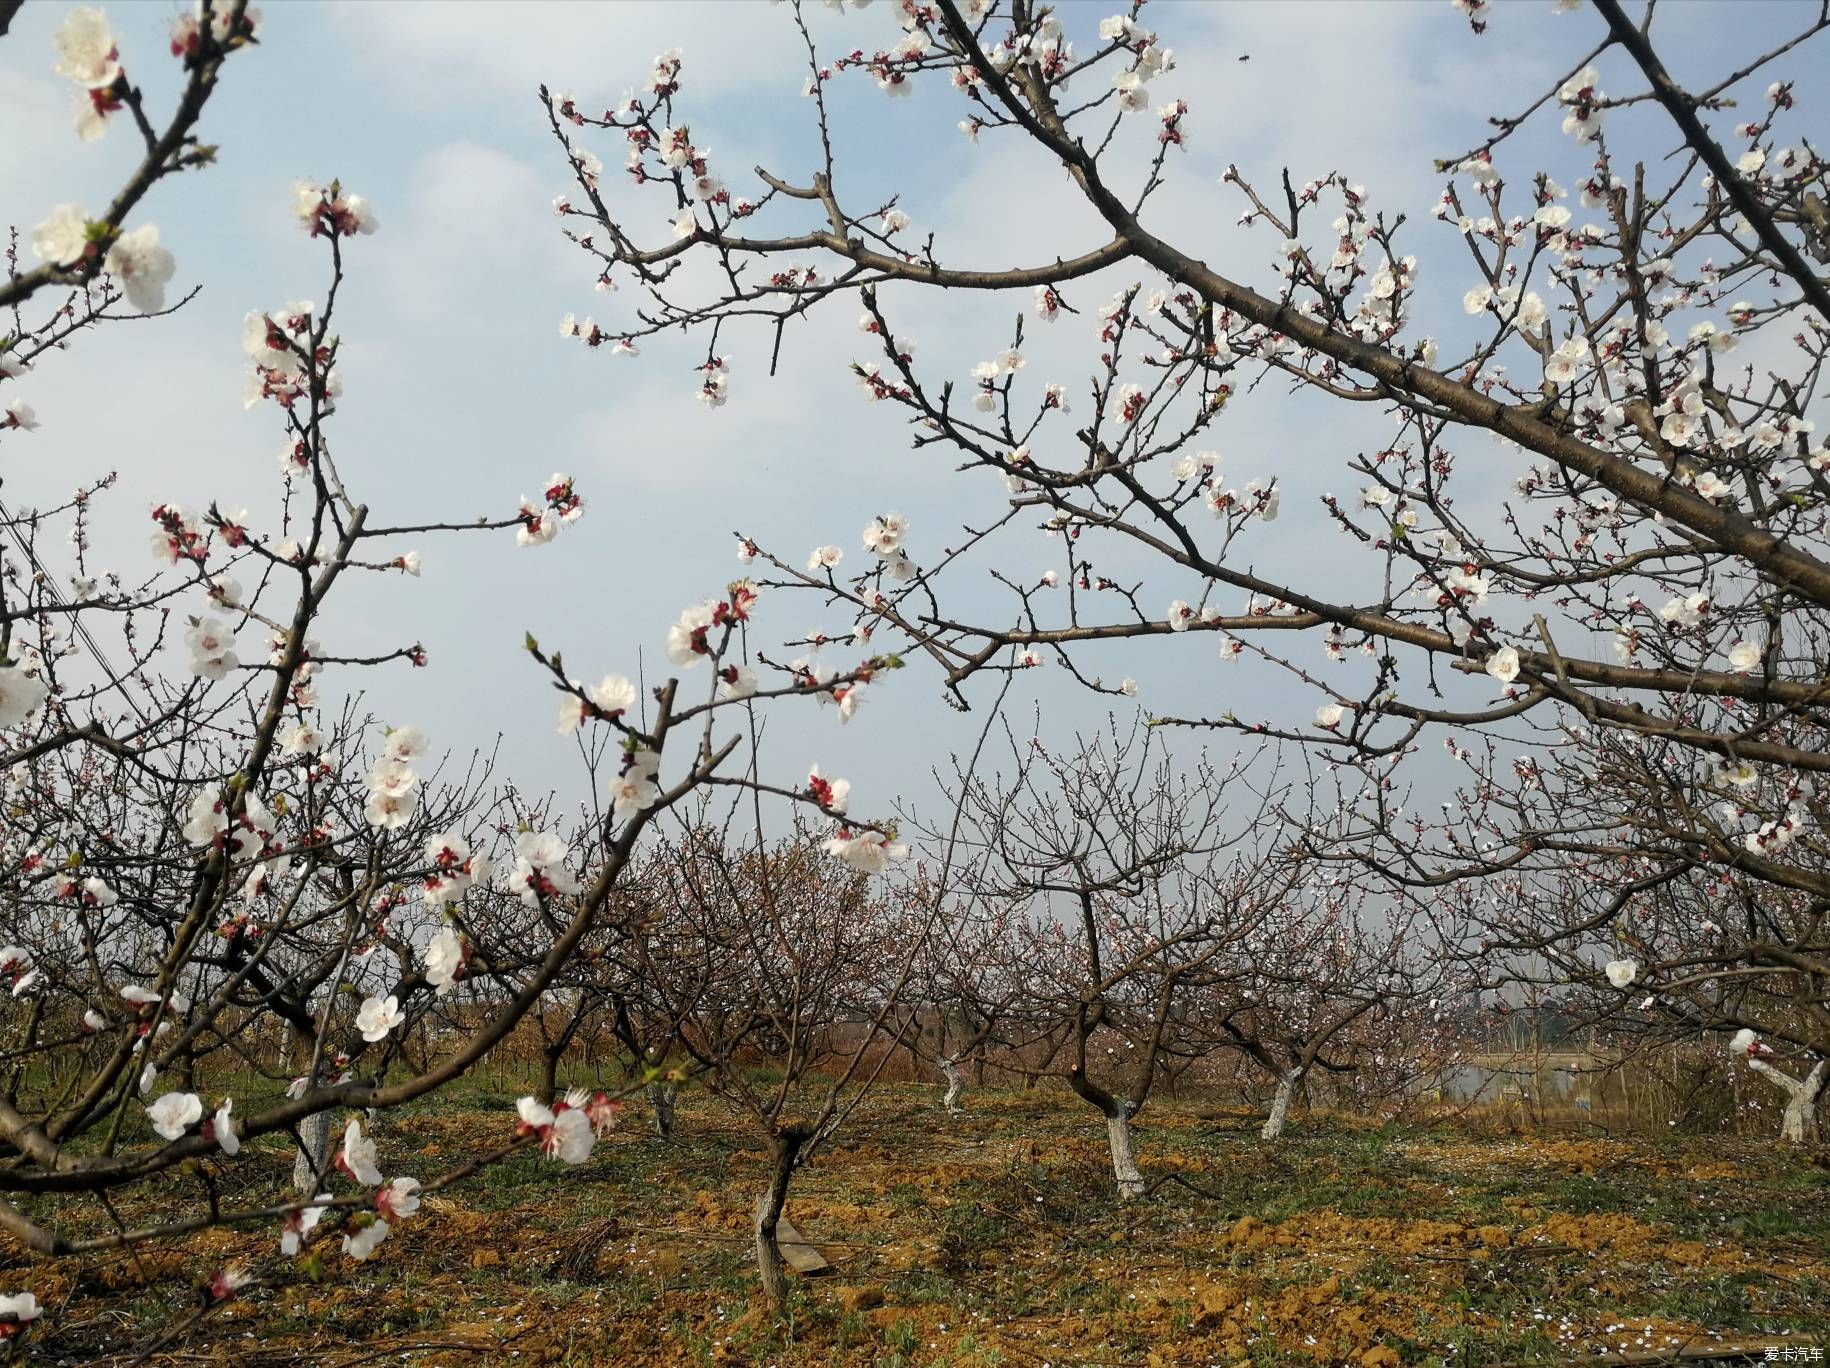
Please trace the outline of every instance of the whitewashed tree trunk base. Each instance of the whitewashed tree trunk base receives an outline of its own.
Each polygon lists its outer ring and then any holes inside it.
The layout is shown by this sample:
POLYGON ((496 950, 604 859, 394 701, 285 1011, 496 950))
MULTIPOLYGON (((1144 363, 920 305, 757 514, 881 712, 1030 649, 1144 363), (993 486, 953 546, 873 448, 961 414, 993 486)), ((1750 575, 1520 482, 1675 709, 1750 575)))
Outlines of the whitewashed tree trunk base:
POLYGON ((1290 1071, 1281 1075, 1275 1092, 1268 1117, 1261 1131, 1261 1139, 1268 1141, 1277 1141, 1285 1129, 1289 1108, 1298 1079, 1296 1072, 1290 1071))
POLYGON ((651 1108, 655 1134, 660 1138, 670 1139, 674 1132, 676 1103, 678 1091, 677 1085, 669 1083, 654 1083, 649 1085, 647 1093, 651 1108))
POLYGON ((959 1104, 965 1090, 966 1080, 953 1058, 949 1057, 939 1060, 939 1067, 947 1082, 947 1087, 942 1100, 944 1108, 949 1114, 958 1114, 963 1110, 959 1104))
POLYGON ((1803 1144, 1814 1127, 1815 1106, 1824 1082, 1826 1061, 1820 1060, 1804 1079, 1794 1078, 1755 1056, 1748 1061, 1751 1068, 1771 1080, 1785 1092, 1787 1100, 1782 1116, 1781 1140, 1790 1143, 1803 1144))
POLYGON ((296 1155, 292 1183, 294 1190, 302 1196, 309 1196, 316 1192, 327 1156, 330 1136, 330 1117, 328 1111, 321 1111, 305 1118, 300 1124, 299 1131, 306 1146, 296 1155))
POLYGON ((1122 1109, 1106 1115, 1107 1131, 1117 1189, 1121 1200, 1130 1200, 1142 1196, 1145 1190, 1145 1183, 1136 1161, 1128 1112, 1122 1109))

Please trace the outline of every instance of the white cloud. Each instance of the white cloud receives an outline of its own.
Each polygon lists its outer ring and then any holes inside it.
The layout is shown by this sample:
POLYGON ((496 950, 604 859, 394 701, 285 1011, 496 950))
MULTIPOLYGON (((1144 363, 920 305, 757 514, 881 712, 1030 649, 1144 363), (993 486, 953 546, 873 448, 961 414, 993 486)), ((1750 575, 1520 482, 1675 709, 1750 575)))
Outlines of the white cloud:
POLYGON ((530 100, 539 84, 575 89, 588 105, 612 100, 643 79, 655 54, 672 46, 685 49, 687 87, 695 91, 744 92, 763 87, 798 84, 799 41, 785 14, 773 5, 673 1, 667 4, 590 5, 536 2, 501 5, 432 3, 428 0, 392 0, 387 4, 349 3, 336 5, 331 14, 360 60, 386 73, 386 79, 438 104, 469 103, 482 93, 530 100))
POLYGON ((457 141, 437 148, 413 162, 400 204, 377 203, 385 225, 374 241, 373 260, 364 265, 387 281, 392 303, 414 319, 424 320, 464 314, 474 317, 481 298, 526 298, 515 289, 533 275, 554 283, 562 277, 563 265, 553 218, 546 206, 541 172, 508 153, 470 141, 457 141))

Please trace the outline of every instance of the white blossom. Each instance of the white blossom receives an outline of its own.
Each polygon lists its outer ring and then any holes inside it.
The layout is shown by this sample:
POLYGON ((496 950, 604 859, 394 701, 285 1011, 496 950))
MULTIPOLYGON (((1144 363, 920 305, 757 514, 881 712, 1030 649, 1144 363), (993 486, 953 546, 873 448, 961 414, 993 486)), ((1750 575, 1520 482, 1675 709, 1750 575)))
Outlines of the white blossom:
POLYGON ((146 1108, 149 1119, 155 1132, 167 1141, 176 1141, 202 1118, 204 1109, 199 1096, 191 1093, 166 1093, 146 1108))
POLYGON ((114 278, 132 305, 142 313, 153 313, 164 309, 164 290, 175 271, 175 262, 171 253, 159 245, 159 231, 155 225, 146 225, 120 235, 110 247, 103 261, 103 269, 114 278))
POLYGON ((375 1043, 385 1039, 390 1032, 406 1020, 405 1013, 401 1010, 398 998, 392 994, 384 998, 370 996, 363 1001, 356 1017, 356 1026, 365 1041, 375 1043))

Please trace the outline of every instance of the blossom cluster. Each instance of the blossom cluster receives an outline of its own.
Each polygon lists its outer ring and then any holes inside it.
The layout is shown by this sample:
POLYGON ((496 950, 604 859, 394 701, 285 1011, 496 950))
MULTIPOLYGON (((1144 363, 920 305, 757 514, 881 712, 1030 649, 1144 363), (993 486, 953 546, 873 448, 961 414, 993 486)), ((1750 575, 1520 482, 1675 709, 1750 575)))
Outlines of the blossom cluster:
POLYGON ((307 181, 296 181, 293 188, 293 211, 296 219, 309 236, 370 236, 378 230, 379 222, 371 203, 362 196, 347 192, 337 180, 326 186, 307 181))
POLYGON ((556 472, 548 479, 539 502, 521 497, 518 515, 517 544, 525 547, 548 544, 556 537, 563 526, 572 524, 584 515, 584 499, 577 493, 571 475, 556 472))
POLYGON ((615 721, 636 705, 637 693, 634 684, 625 677, 611 674, 587 689, 573 681, 571 687, 563 696, 559 710, 557 729, 560 734, 573 734, 586 720, 615 721))
MULTIPOLYGON (((1138 24, 1133 16, 1120 14, 1104 19, 1099 26, 1099 36, 1107 42, 1129 50, 1135 55, 1132 64, 1115 73, 1112 83, 1121 111, 1131 114, 1148 108, 1150 99, 1147 81, 1174 68, 1173 50, 1158 46, 1155 35, 1138 24)), ((1180 121, 1187 108, 1179 102, 1165 111, 1163 119, 1167 141, 1181 142, 1180 121)))
MULTIPOLYGON (((257 39, 261 24, 262 12, 257 6, 247 6, 238 18, 226 0, 216 0, 210 11, 208 30, 212 41, 220 47, 226 48, 257 39)), ((170 49, 173 56, 183 59, 195 58, 201 52, 204 28, 202 0, 197 0, 193 11, 174 17, 170 31, 170 49)))
POLYGON ((12 664, 0 664, 0 728, 10 728, 25 721, 43 705, 49 694, 46 684, 37 674, 12 664))
POLYGON ((83 141, 93 141, 105 134, 109 118, 121 109, 126 87, 117 41, 102 10, 83 7, 72 10, 52 38, 58 55, 55 72, 70 79, 78 88, 74 103, 76 132, 83 141))
MULTIPOLYGON (((313 305, 310 301, 295 301, 271 313, 251 312, 244 317, 243 348, 254 367, 244 386, 244 405, 250 408, 268 398, 287 410, 317 387, 319 399, 333 400, 342 393, 341 379, 331 363, 330 347, 315 341, 313 305)), ((290 475, 302 469, 299 460, 282 457, 281 469, 290 475)))
POLYGON ((486 881, 491 868, 489 857, 481 852, 473 852, 468 842, 456 832, 435 833, 427 842, 425 853, 432 869, 421 880, 421 899, 431 907, 443 907, 459 901, 472 888, 486 881))
POLYGON ((618 1104, 602 1091, 591 1093, 575 1088, 549 1107, 531 1096, 521 1098, 517 1104, 517 1135, 538 1137, 542 1154, 572 1165, 583 1164, 590 1156, 597 1140, 616 1126, 620 1110, 618 1104))
POLYGON ((418 808, 420 778, 410 762, 426 753, 428 742, 423 732, 413 726, 388 730, 382 755, 370 770, 367 783, 368 793, 363 815, 371 826, 387 830, 396 830, 406 825, 418 808))
MULTIPOLYGON (((362 1135, 360 1120, 352 1119, 346 1127, 343 1143, 335 1159, 335 1168, 364 1188, 377 1189, 373 1198, 374 1212, 360 1211, 348 1221, 342 1240, 342 1251, 357 1262, 366 1261, 400 1221, 419 1212, 421 1182, 409 1177, 399 1177, 386 1184, 378 1164, 378 1150, 373 1138, 362 1135)), ((281 1250, 285 1255, 298 1252, 303 1235, 317 1224, 329 1194, 321 1194, 312 1204, 289 1214, 282 1221, 281 1250)))
POLYGON ((759 595, 755 582, 741 578, 728 585, 724 599, 703 601, 684 610, 669 631, 666 643, 666 654, 670 663, 680 668, 690 668, 705 660, 721 657, 723 653, 722 639, 748 622, 759 595), (717 643, 712 638, 714 633, 723 634, 717 643))
POLYGON ((175 258, 161 244, 157 225, 146 225, 124 232, 116 232, 103 223, 91 221, 80 205, 67 203, 55 206, 48 217, 34 228, 31 241, 35 255, 46 264, 70 271, 92 269, 96 264, 114 280, 131 305, 143 313, 157 313, 165 307, 165 289, 175 272, 175 258))
POLYGON ((558 836, 550 832, 524 831, 517 836, 514 846, 514 861, 507 878, 507 888, 530 907, 537 906, 544 900, 562 896, 574 896, 580 891, 581 883, 567 866, 568 852, 565 842, 558 836))

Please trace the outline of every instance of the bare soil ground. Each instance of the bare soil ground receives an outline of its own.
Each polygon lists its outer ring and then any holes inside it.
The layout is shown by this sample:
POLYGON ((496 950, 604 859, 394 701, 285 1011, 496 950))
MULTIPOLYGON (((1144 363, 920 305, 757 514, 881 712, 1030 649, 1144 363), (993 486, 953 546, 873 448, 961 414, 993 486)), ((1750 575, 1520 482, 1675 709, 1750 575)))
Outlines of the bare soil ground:
MULTIPOLYGON (((873 1094, 832 1149, 796 1178, 788 1214, 837 1267, 830 1277, 794 1280, 791 1316, 778 1326, 756 1312, 748 1214, 764 1175, 761 1141, 702 1094, 682 1098, 679 1138, 669 1144, 643 1134, 641 1106, 581 1169, 525 1156, 432 1200, 361 1266, 327 1244, 317 1280, 277 1254, 277 1230, 213 1231, 162 1247, 61 1265, 40 1264, 0 1242, 0 1290, 34 1290, 48 1309, 24 1351, 33 1362, 274 1367, 291 1364, 721 1364, 935 1366, 1335 1364, 1657 1362, 1727 1343, 1755 1346, 1743 1361, 1763 1362, 1766 1342, 1830 1345, 1830 1174, 1824 1154, 1710 1137, 1529 1138, 1300 1118, 1282 1146, 1261 1145, 1245 1117, 1195 1103, 1156 1103, 1138 1120, 1139 1157, 1154 1190, 1138 1203, 1115 1200, 1099 1118, 1061 1089, 970 1095, 965 1116, 944 1116, 932 1088, 894 1087, 873 1094), (263 1283, 195 1324, 201 1283, 228 1262, 248 1265, 263 1283)), ((513 1099, 475 1093, 381 1129, 384 1172, 429 1175, 507 1138, 513 1099)), ((252 1158, 270 1182, 290 1162, 276 1145, 252 1158)), ((157 1213, 151 1203, 118 1213, 129 1225, 157 1213)))

